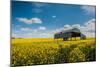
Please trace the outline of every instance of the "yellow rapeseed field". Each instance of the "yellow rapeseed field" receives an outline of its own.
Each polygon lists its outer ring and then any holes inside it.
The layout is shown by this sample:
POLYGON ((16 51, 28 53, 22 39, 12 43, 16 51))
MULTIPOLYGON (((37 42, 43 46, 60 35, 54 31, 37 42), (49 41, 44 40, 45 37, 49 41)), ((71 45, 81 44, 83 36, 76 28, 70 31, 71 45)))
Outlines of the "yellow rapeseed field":
POLYGON ((19 39, 15 38, 17 39, 12 39, 11 48, 11 53, 12 59, 11 57, 12 63, 11 62, 12 66, 16 66, 31 65, 46 64, 50 64, 65 63, 79 62, 90 61, 95 61, 95 57, 96 45, 95 38, 88 38, 85 40, 80 40, 78 37, 77 40, 73 40, 75 39, 73 37, 72 41, 62 41, 62 39, 56 40, 55 40, 52 38, 23 38, 19 39))

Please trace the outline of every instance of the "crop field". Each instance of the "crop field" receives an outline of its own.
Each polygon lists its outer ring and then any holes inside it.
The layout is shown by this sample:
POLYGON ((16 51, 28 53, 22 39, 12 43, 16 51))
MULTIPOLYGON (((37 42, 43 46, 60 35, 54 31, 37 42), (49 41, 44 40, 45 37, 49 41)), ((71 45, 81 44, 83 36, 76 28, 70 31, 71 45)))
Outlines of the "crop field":
POLYGON ((96 45, 95 38, 88 38, 85 40, 81 40, 77 38, 77 40, 74 40, 74 38, 71 42, 70 40, 66 41, 62 41, 62 39, 56 40, 55 40, 51 38, 19 38, 21 39, 15 38, 17 39, 12 39, 11 48, 11 57, 12 55, 11 60, 12 60, 11 65, 14 66, 32 65, 47 64, 51 64, 66 63, 84 62, 95 61, 96 59, 96 45))

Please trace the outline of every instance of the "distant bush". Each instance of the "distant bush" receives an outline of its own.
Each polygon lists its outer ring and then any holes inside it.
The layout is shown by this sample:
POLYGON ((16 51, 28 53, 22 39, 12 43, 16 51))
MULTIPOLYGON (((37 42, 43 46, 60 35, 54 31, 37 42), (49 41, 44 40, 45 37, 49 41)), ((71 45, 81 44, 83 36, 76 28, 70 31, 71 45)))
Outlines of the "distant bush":
POLYGON ((12 37, 12 39, 15 39, 15 37, 12 37))

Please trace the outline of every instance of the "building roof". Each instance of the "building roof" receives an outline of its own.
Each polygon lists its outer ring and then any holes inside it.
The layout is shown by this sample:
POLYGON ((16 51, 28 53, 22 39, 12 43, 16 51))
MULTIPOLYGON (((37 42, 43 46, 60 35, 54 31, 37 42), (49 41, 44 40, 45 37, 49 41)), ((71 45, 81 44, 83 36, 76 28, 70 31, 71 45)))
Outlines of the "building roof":
POLYGON ((63 33, 74 32, 79 32, 80 34, 80 30, 77 28, 73 28, 69 29, 63 30, 59 32, 54 33, 57 34, 63 33))

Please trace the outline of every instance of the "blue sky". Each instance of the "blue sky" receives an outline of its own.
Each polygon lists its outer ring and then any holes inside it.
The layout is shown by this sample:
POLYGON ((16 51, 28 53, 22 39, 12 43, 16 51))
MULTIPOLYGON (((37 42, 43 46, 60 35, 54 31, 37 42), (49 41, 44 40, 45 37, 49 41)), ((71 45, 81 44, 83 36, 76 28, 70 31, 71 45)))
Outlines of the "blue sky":
POLYGON ((66 28, 70 28, 74 26, 80 28, 84 34, 85 32, 87 36, 91 33, 91 36, 94 36, 95 34, 95 7, 93 6, 80 5, 64 4, 45 3, 33 2, 16 1, 12 1, 12 24, 11 22, 12 26, 12 36, 14 37, 31 38, 52 38, 55 32, 62 30, 66 28), (93 27, 93 29, 91 29, 89 27, 93 27), (89 29, 88 30, 84 30, 87 29, 88 27, 89 29))

